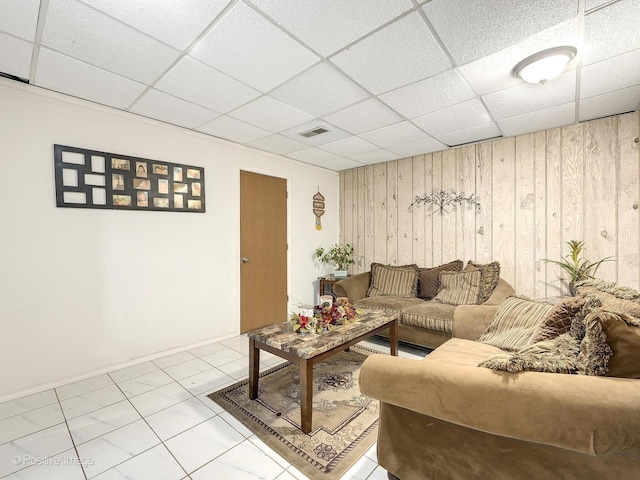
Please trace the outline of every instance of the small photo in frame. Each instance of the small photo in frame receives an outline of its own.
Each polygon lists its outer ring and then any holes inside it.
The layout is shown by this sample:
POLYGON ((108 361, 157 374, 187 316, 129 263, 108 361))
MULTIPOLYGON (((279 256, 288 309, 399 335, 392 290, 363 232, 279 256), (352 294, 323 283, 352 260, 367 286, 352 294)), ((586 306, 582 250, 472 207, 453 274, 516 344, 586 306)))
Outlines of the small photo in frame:
POLYGON ((113 195, 113 204, 116 206, 131 206, 131 196, 127 195, 113 195))
POLYGON ((174 208, 184 208, 184 196, 179 194, 174 194, 174 208))
POLYGON ((122 170, 126 170, 129 171, 130 169, 130 161, 124 159, 112 158, 112 169, 122 170))
POLYGON ((199 182, 194 182, 191 184, 192 190, 192 196, 201 196, 201 186, 199 182))
POLYGON ((146 162, 136 162, 136 176, 138 177, 147 178, 147 174, 148 174, 147 170, 147 166, 146 162))
POLYGON ((188 200, 188 209, 201 209, 201 200, 188 200))
POLYGON ((174 183, 173 188, 174 186, 174 192, 177 193, 188 193, 188 185, 183 183, 174 183))
POLYGON ((133 185, 134 189, 141 190, 150 190, 151 188, 151 181, 148 179, 139 179, 135 178, 134 180, 133 178, 133 185))
POLYGON ((169 208, 169 199, 167 198, 153 198, 153 201, 154 207, 159 208, 169 208))
POLYGON ((200 179, 200 170, 194 169, 187 169, 187 178, 192 179, 200 179))
POLYGON ((169 170, 167 165, 155 164, 153 164, 153 172, 154 174, 163 175, 167 175, 169 174, 169 170))
POLYGON ((176 182, 182 182, 183 180, 183 172, 182 167, 173 167, 173 180, 176 182))
POLYGON ((158 193, 161 194, 167 194, 169 193, 169 189, 168 184, 169 186, 168 180, 164 179, 159 179, 158 182, 158 193))
POLYGON ((124 175, 120 174, 112 174, 112 189, 115 190, 120 190, 120 191, 125 189, 124 179, 124 175))
POLYGON ((144 191, 140 191, 136 193, 137 205, 139 207, 148 207, 148 192, 144 191))

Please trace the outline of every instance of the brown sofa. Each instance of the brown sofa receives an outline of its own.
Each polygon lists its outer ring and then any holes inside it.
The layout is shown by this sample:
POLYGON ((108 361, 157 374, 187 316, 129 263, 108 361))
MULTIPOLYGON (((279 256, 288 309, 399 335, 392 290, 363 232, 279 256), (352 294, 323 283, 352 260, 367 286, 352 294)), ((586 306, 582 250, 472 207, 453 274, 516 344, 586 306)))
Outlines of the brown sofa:
POLYGON ((339 297, 346 297, 358 307, 398 311, 400 318, 398 337, 400 341, 432 349, 438 347, 451 338, 478 339, 489 323, 499 306, 506 298, 514 293, 512 285, 500 278, 493 292, 486 302, 480 305, 450 305, 428 301, 415 297, 405 297, 385 296, 367 297, 371 279, 371 271, 349 277, 334 284, 332 288, 335 295, 339 297))

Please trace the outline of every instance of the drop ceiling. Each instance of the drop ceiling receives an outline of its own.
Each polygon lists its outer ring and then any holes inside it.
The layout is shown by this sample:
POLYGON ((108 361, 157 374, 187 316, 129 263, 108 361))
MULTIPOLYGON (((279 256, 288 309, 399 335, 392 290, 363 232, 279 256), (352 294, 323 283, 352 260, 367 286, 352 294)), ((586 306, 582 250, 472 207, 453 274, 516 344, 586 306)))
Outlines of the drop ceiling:
POLYGON ((0 5, 0 72, 38 86, 337 171, 440 150, 502 136, 513 136, 635 110, 640 101, 640 0, 531 0, 507 2, 500 0, 118 0, 1 0, 0 5), (529 85, 510 74, 514 65, 532 53, 558 45, 575 45, 579 52, 561 76, 543 85, 529 85), (320 127, 328 132, 306 137, 300 134, 320 127))

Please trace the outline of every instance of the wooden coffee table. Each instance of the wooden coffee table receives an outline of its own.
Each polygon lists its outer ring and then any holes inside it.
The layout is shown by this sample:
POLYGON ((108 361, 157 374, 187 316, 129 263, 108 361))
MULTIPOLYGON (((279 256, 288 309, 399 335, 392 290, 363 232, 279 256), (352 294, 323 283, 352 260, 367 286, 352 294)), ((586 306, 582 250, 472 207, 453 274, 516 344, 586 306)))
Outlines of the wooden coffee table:
POLYGON ((375 310, 364 310, 352 324, 338 326, 334 331, 317 334, 312 333, 302 334, 293 332, 289 322, 272 325, 248 332, 249 344, 249 398, 254 399, 258 397, 258 383, 260 350, 264 350, 298 365, 300 369, 301 430, 309 434, 312 429, 313 365, 329 357, 346 349, 362 340, 385 330, 389 330, 391 355, 397 356, 398 342, 398 314, 375 310))

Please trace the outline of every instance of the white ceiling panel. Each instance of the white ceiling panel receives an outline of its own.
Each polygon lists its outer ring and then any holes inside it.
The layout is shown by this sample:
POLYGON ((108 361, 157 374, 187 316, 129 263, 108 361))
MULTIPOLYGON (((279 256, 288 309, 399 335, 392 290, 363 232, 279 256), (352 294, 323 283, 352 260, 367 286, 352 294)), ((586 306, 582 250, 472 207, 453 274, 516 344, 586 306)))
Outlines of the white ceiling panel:
POLYGON ((343 156, 350 156, 370 152, 378 149, 378 147, 358 137, 353 136, 323 145, 320 148, 335 154, 343 156))
POLYGON ((323 62, 316 65, 272 91, 270 95, 290 105, 316 116, 321 116, 331 113, 369 97, 369 93, 340 72, 331 64, 323 62))
POLYGON ((178 58, 179 52, 77 1, 65 0, 50 0, 42 44, 52 49, 87 63, 140 82, 152 82, 178 58))
POLYGON ((448 147, 444 144, 430 137, 424 139, 392 147, 391 146, 388 150, 399 155, 404 158, 416 155, 429 153, 437 151, 446 150, 448 147))
POLYGON ((408 118, 412 118, 456 104, 474 97, 474 93, 454 70, 448 70, 440 75, 406 86, 380 96, 379 98, 400 113, 408 118))
POLYGON ((303 150, 287 154, 288 157, 308 163, 319 165, 324 164, 329 161, 341 158, 343 158, 332 153, 322 150, 318 148, 312 148, 303 150))
POLYGON ((292 128, 282 132, 282 134, 301 142, 316 146, 342 139, 351 136, 351 134, 332 125, 319 119, 314 119, 312 121, 297 125, 292 128), (327 132, 309 137, 305 137, 299 134, 302 132, 306 132, 318 128, 319 126, 328 130, 327 132))
POLYGON ((472 99, 453 106, 418 117, 413 120, 415 124, 431 135, 435 136, 454 131, 464 129, 470 127, 487 123, 492 120, 479 99, 472 99))
MULTIPOLYGON (((460 67, 460 71, 475 91, 480 95, 482 95, 504 89, 524 83, 521 79, 511 74, 514 66, 522 60, 535 53, 553 47, 567 45, 578 46, 578 22, 575 18, 534 35, 513 46, 509 47, 460 67)), ((577 62, 573 61, 567 66, 567 70, 574 70, 577 62)))
POLYGON ((0 4, 0 31, 8 33, 33 43, 35 38, 39 8, 40 8, 40 0, 3 0, 0 4))
POLYGON ((323 56, 327 56, 391 20, 413 6, 409 0, 394 1, 382 0, 325 0, 321 2, 314 1, 284 0, 275 2, 271 0, 250 0, 257 6, 272 17, 282 26, 323 56))
POLYGON ((247 5, 240 2, 227 14, 191 52, 192 56, 263 92, 267 92, 317 62, 319 58, 290 37, 247 5))
POLYGON ((584 44, 582 53, 583 57, 583 66, 633 50, 640 48, 640 29, 639 24, 640 0, 623 0, 586 15, 584 22, 584 44))
POLYGON ((365 132, 401 121, 403 117, 375 98, 371 98, 364 101, 341 110, 332 114, 324 116, 324 119, 356 135, 365 132))
POLYGON ((408 143, 417 140, 421 139, 427 136, 424 132, 409 122, 405 121, 389 126, 359 135, 360 137, 382 148, 385 148, 400 144, 408 143))
POLYGON ((593 9, 611 1, 613 0, 586 0, 585 3, 585 11, 589 11, 593 9))
POLYGON ((155 88, 166 92, 178 97, 219 112, 226 113, 260 96, 260 92, 192 58, 186 56, 156 84, 155 88))
POLYGON ((84 0, 82 1, 137 29, 182 51, 188 47, 203 31, 223 9, 229 2, 229 0, 181 0, 178 5, 170 1, 144 0, 123 1, 103 0, 84 0))
POLYGON ((263 96, 233 111, 229 115, 246 122, 274 132, 279 132, 293 127, 300 124, 313 120, 313 116, 307 114, 295 108, 267 96, 263 96))
POLYGON ((359 83, 376 95, 437 74, 451 67, 449 62, 418 13, 414 12, 357 43, 330 59, 359 83))
POLYGON ((17 38, 1 33, 0 34, 0 72, 1 72, 27 79, 29 78, 32 54, 33 48, 33 44, 17 38))
POLYGON ((497 119, 520 115, 534 111, 568 103, 575 100, 575 72, 567 72, 544 84, 524 84, 504 90, 486 95, 482 97, 491 114, 497 119))
POLYGON ((575 123, 575 101, 564 105, 555 106, 550 108, 536 111, 522 115, 515 116, 499 120, 498 123, 505 136, 511 136, 559 127, 575 123))
POLYGON ((640 49, 596 63, 584 66, 581 72, 581 79, 580 94, 581 98, 585 98, 606 93, 640 84, 640 49))
POLYGON ((461 65, 510 46, 529 36, 576 16, 577 12, 577 0, 543 0, 511 2, 502 0, 435 0, 430 2, 423 8, 436 31, 453 57, 457 65, 461 65))
POLYGON ((628 112, 637 109, 640 103, 640 84, 636 86, 597 96, 581 100, 580 105, 580 121, 583 121, 605 116, 628 112))
POLYGON ((308 148, 307 144, 297 141, 279 134, 268 136, 249 143, 248 145, 277 154, 287 154, 308 148))
POLYGON ((247 143, 272 134, 273 133, 263 129, 246 123, 231 117, 225 116, 221 116, 196 129, 199 131, 240 143, 247 143))
POLYGON ((374 151, 356 155, 349 157, 353 160, 366 164, 372 164, 395 160, 400 159, 400 156, 387 150, 381 149, 374 151))
POLYGON ((344 158, 340 158, 328 161, 324 166, 329 169, 337 171, 345 170, 349 169, 358 168, 364 166, 364 164, 350 159, 344 158))
POLYGON ((451 132, 446 133, 435 138, 444 144, 452 146, 466 144, 500 136, 500 133, 496 125, 492 122, 481 125, 478 125, 471 127, 451 132))
POLYGON ((194 128, 202 125, 221 115, 221 114, 177 98, 160 91, 151 89, 130 109, 131 112, 189 128, 194 128))
POLYGON ((47 49, 41 48, 39 54, 39 58, 35 81, 35 85, 86 99, 98 103, 122 109, 126 109, 145 89, 145 85, 116 75, 47 49))

